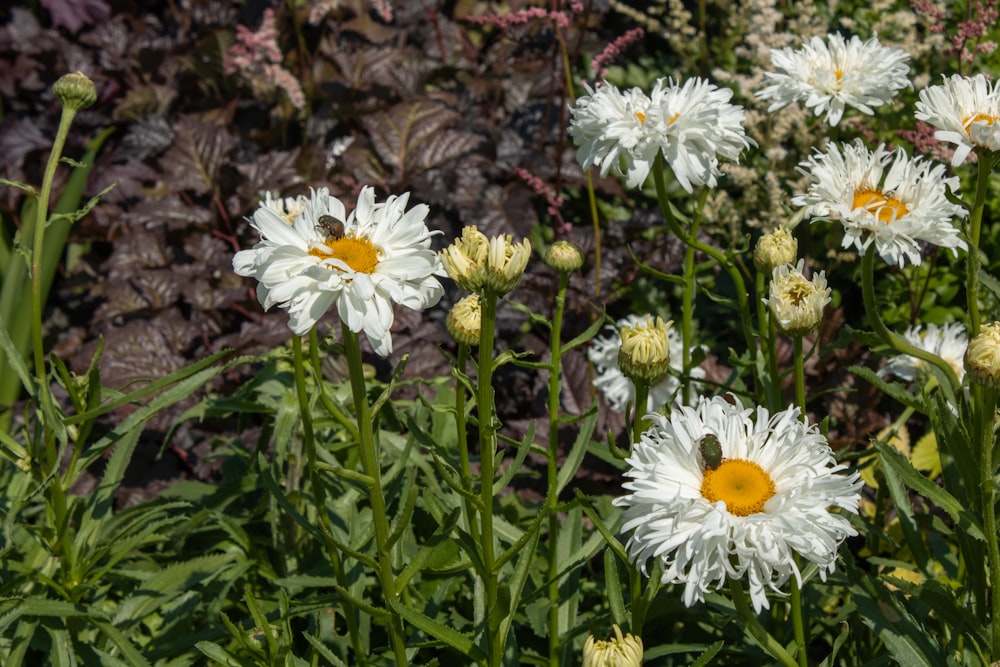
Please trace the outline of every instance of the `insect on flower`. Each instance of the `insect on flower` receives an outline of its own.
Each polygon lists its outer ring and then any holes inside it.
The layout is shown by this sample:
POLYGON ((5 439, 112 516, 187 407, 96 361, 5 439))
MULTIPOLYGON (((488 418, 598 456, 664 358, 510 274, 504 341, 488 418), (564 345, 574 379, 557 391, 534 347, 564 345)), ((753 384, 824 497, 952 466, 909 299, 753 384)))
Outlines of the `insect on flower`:
POLYGON ((700 439, 698 443, 698 447, 705 470, 715 470, 721 465, 723 458, 721 445, 719 440, 714 434, 707 434, 700 439))
POLYGON ((320 215, 317 221, 317 226, 325 232, 327 241, 335 241, 343 238, 345 231, 343 222, 330 215, 320 215))

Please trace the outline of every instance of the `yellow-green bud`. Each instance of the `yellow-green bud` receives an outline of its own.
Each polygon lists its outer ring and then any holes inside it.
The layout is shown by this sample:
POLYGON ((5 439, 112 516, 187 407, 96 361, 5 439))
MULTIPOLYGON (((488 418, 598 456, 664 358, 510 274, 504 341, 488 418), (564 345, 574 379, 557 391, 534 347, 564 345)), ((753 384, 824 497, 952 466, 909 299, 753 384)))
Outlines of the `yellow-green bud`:
POLYGON ((797 240, 783 227, 773 233, 762 236, 754 249, 754 264, 759 271, 770 273, 775 268, 787 264, 794 264, 797 254, 797 240))
POLYGON ((449 332, 456 341, 468 345, 477 345, 480 339, 481 321, 481 306, 478 294, 472 294, 460 300, 449 313, 446 320, 446 325, 449 332))
POLYGON ((996 389, 1000 389, 1000 322, 994 322, 982 326, 979 333, 970 341, 965 354, 964 363, 966 372, 976 383, 996 389))
POLYGON ((499 295, 503 295, 511 291, 519 284, 531 254, 531 247, 529 239, 525 239, 519 244, 512 243, 511 235, 500 235, 490 239, 484 277, 483 286, 499 295))
POLYGON ((80 111, 93 105, 97 99, 96 87, 90 79, 80 71, 62 76, 52 87, 52 91, 63 107, 76 111, 80 111))
POLYGON ((583 256, 579 248, 573 243, 566 241, 557 241, 547 248, 544 256, 544 260, 547 265, 561 272, 567 273, 575 271, 581 267, 583 263, 583 256))
POLYGON ((634 381, 654 385, 664 379, 669 371, 670 356, 668 330, 672 322, 665 322, 659 317, 648 317, 645 323, 640 322, 632 326, 628 325, 623 326, 620 332, 622 341, 618 361, 622 373, 634 381))
POLYGON ((440 258, 445 270, 461 289, 477 293, 482 287, 489 245, 489 239, 474 226, 466 226, 462 231, 462 236, 455 241, 440 253, 440 258))
POLYGON ((643 663, 643 647, 641 639, 629 633, 624 635, 617 624, 613 626, 616 636, 606 641, 602 640, 595 640, 592 634, 585 642, 582 663, 583 667, 640 667, 643 663))

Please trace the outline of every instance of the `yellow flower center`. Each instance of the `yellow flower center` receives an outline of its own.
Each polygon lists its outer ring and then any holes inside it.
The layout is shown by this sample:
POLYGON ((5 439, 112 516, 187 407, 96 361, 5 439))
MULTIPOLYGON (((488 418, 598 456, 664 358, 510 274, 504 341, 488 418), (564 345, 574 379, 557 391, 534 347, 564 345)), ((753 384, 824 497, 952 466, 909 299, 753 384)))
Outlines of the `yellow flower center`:
POLYGON ((973 116, 970 116, 964 119, 962 124, 966 131, 975 123, 980 122, 984 122, 991 126, 999 120, 1000 118, 981 113, 979 113, 973 116))
POLYGON ((635 113, 635 117, 639 120, 639 122, 643 124, 645 123, 646 115, 644 112, 640 111, 635 113))
POLYGON ((815 288, 813 284, 802 276, 793 274, 788 276, 787 280, 783 286, 782 296, 789 301, 792 305, 797 307, 802 305, 815 292, 815 288))
POLYGON ((742 459, 726 459, 717 468, 705 470, 701 487, 702 496, 712 504, 720 500, 725 502, 727 510, 732 514, 739 516, 746 516, 762 512, 765 504, 775 493, 775 486, 769 475, 757 463, 742 459))
POLYGON ((854 192, 852 209, 863 208, 874 213, 878 221, 889 224, 894 220, 902 217, 908 213, 908 209, 904 202, 894 197, 888 197, 879 190, 871 189, 861 189, 854 192))
POLYGON ((672 125, 679 117, 679 112, 676 112, 668 121, 668 125, 672 125))
POLYGON ((331 259, 339 259, 356 272, 369 274, 373 273, 379 261, 379 250, 371 241, 364 237, 352 236, 345 236, 335 240, 328 240, 309 249, 309 254, 322 260, 331 259))

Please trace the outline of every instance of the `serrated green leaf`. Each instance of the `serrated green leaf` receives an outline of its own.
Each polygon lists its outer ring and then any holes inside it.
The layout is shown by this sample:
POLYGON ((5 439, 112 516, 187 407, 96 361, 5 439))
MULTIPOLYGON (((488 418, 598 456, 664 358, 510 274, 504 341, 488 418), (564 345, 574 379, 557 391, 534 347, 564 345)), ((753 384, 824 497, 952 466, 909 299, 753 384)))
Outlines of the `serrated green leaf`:
POLYGON ((209 641, 200 641, 195 644, 196 648, 209 658, 226 667, 245 667, 238 659, 216 643, 209 641))
POLYGON ((618 567, 618 560, 609 547, 604 554, 605 590, 605 595, 608 601, 613 621, 620 626, 627 626, 627 618, 622 587, 618 567))
POLYGON ((722 648, 725 643, 722 641, 718 641, 710 646, 693 662, 691 663, 690 667, 704 667, 709 664, 709 663, 722 648))
POLYGON ((576 439, 564 462, 561 465, 557 476, 556 495, 560 494, 574 477, 587 451, 598 417, 598 408, 595 404, 587 413, 585 418, 580 424, 576 439))

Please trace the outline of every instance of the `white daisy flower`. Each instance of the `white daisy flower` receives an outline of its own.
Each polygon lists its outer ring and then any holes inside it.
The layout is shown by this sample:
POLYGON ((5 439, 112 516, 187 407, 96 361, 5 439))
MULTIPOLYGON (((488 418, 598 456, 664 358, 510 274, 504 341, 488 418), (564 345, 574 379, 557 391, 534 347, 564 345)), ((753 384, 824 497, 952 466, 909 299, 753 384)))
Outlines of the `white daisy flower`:
MULTIPOLYGON (((620 330, 626 326, 632 327, 646 322, 649 317, 633 314, 619 320, 608 335, 596 338, 592 341, 588 353, 588 357, 595 367, 596 377, 593 385, 603 393, 611 409, 617 412, 624 412, 629 404, 635 401, 634 384, 622 371, 619 365, 619 356, 622 345, 620 330)), ((683 371, 683 345, 680 335, 671 327, 667 332, 670 366, 676 374, 668 374, 658 383, 649 387, 647 411, 651 413, 671 401, 679 390, 680 382, 675 375, 683 371)), ((705 371, 698 366, 689 371, 692 378, 702 380, 705 376, 705 371)))
MULTIPOLYGON (((959 323, 949 323, 942 326, 931 324, 925 326, 910 326, 904 334, 905 340, 919 349, 930 352, 940 357, 953 368, 960 382, 965 374, 963 360, 968 344, 967 333, 964 325, 959 323)), ((918 370, 925 362, 912 356, 901 354, 892 358, 879 372, 880 376, 892 375, 908 382, 917 380, 918 370)))
POLYGON ((265 310, 276 304, 289 310, 289 326, 298 336, 307 333, 332 305, 336 304, 341 320, 354 332, 364 331, 376 353, 385 356, 392 352, 392 339, 389 330, 394 320, 393 303, 419 310, 435 305, 444 292, 436 276, 443 274, 437 254, 430 249, 430 234, 424 222, 429 207, 421 204, 405 211, 409 195, 391 196, 383 203, 375 203, 374 189, 365 186, 359 195, 356 209, 347 217, 343 203, 329 195, 327 188, 315 189, 305 209, 290 226, 271 206, 262 206, 254 213, 251 224, 263 238, 253 249, 237 252, 233 261, 235 273, 258 279, 257 296, 265 310))
POLYGON ((899 48, 881 46, 876 35, 863 43, 856 35, 847 41, 839 34, 828 34, 825 42, 815 35, 798 50, 783 48, 771 50, 771 62, 776 71, 763 74, 769 85, 755 94, 761 100, 773 100, 768 108, 769 113, 780 109, 793 102, 801 102, 817 116, 826 113, 825 121, 834 127, 840 122, 846 107, 853 107, 871 116, 874 112, 872 108, 890 102, 900 89, 913 86, 908 78, 910 56, 899 48))
POLYGON ((714 187, 721 172, 718 166, 719 156, 736 161, 742 150, 757 143, 745 136, 743 125, 745 113, 741 107, 729 103, 733 91, 719 88, 701 78, 687 80, 682 86, 670 80, 659 79, 649 97, 636 88, 623 92, 613 85, 606 83, 580 97, 571 111, 570 134, 578 146, 577 156, 583 168, 598 166, 603 177, 610 171, 626 178, 626 187, 635 188, 645 183, 657 154, 661 153, 685 191, 692 192, 694 186, 706 185, 714 187))
POLYGON ((729 579, 745 579, 756 611, 769 607, 766 593, 779 591, 792 575, 802 584, 795 555, 818 566, 821 577, 833 571, 839 543, 856 532, 844 515, 830 511, 835 507, 857 514, 862 481, 857 473, 845 474, 816 425, 803 424, 796 406, 770 416, 766 408, 748 409, 717 396, 700 402, 696 407, 676 407, 669 419, 655 412, 647 416, 654 422, 633 449, 624 487, 630 493, 613 501, 625 510, 622 532, 629 534, 627 548, 631 559, 645 574, 649 558, 662 562, 662 582, 684 584, 683 601, 689 607, 729 579), (706 435, 721 448, 721 459, 708 453, 706 435))
POLYGON ((803 336, 817 329, 821 325, 824 308, 831 302, 831 290, 827 285, 824 271, 816 272, 810 281, 803 275, 804 259, 800 259, 796 266, 788 264, 773 268, 769 291, 769 298, 765 300, 779 330, 790 335, 803 336))
POLYGON ((623 92, 612 84, 604 82, 595 89, 584 83, 588 93, 579 97, 571 110, 571 119, 568 132, 578 146, 577 157, 583 169, 598 167, 602 177, 610 172, 625 177, 627 188, 640 187, 647 177, 658 149, 646 130, 645 123, 649 120, 650 100, 638 87, 623 92))
POLYGON ((948 200, 945 189, 958 190, 958 178, 945 176, 945 166, 918 157, 910 159, 901 148, 892 154, 881 144, 873 153, 858 140, 848 145, 831 144, 825 153, 816 153, 800 165, 799 170, 811 180, 807 193, 795 196, 792 204, 807 207, 805 215, 818 219, 840 220, 844 227, 843 247, 855 246, 861 252, 874 242, 879 253, 886 262, 903 266, 907 257, 914 265, 921 262, 918 240, 954 250, 967 248, 952 221, 953 217, 964 214, 964 209, 948 200))
POLYGON ((1000 151, 1000 87, 987 81, 984 75, 978 74, 971 78, 958 75, 944 78, 943 85, 932 86, 920 91, 915 117, 937 128, 935 139, 957 145, 952 161, 952 167, 963 163, 973 149, 981 148, 990 151, 1000 151))

